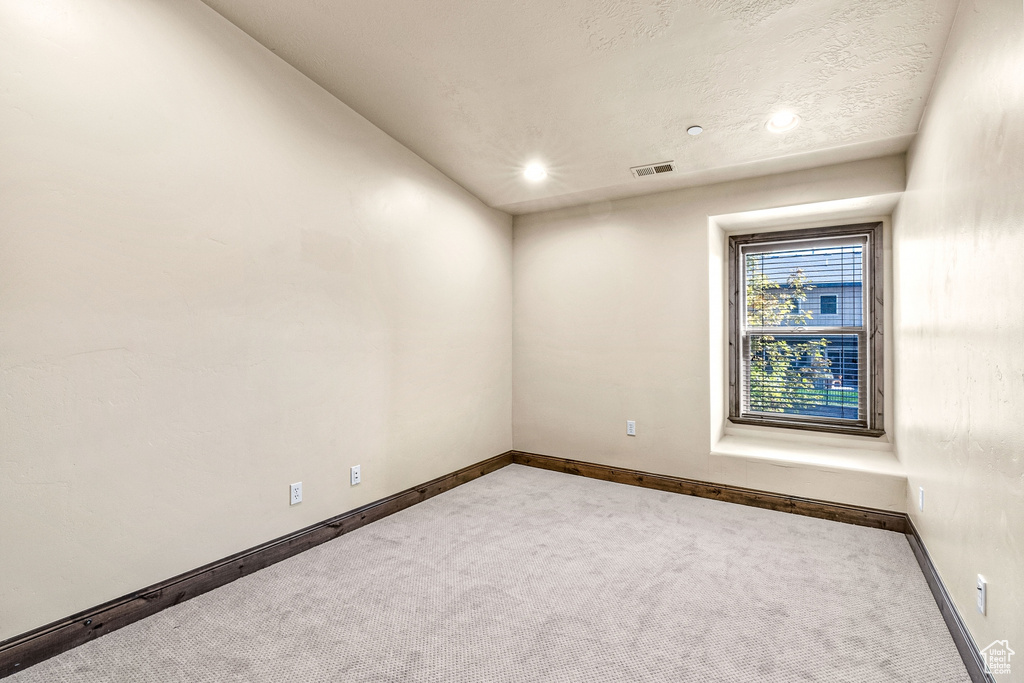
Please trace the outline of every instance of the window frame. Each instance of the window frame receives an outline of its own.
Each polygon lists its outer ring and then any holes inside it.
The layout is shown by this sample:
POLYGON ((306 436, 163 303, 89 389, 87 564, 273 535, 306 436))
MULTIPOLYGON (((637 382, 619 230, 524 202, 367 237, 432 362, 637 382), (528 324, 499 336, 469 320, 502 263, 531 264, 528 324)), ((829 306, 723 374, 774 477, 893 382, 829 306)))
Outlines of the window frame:
POLYGON ((729 291, 728 310, 729 332, 729 421, 736 424, 765 426, 876 437, 884 435, 884 302, 883 223, 875 222, 770 232, 730 235, 728 249, 729 291), (865 330, 867 365, 861 371, 866 397, 864 418, 855 423, 842 419, 807 416, 743 414, 742 352, 742 317, 744 305, 744 267, 739 260, 744 246, 788 242, 803 242, 820 239, 860 236, 868 237, 863 259, 867 273, 862 286, 865 306, 863 316, 865 330))

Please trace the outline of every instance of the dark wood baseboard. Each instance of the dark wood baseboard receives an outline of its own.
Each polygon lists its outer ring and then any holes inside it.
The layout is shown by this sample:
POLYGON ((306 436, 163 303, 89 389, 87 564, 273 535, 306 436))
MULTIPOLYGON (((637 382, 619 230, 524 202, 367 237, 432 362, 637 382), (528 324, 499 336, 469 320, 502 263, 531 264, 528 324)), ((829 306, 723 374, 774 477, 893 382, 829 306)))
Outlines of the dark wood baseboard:
POLYGON ((507 452, 295 532, 84 611, 0 643, 0 679, 174 605, 197 596, 421 502, 455 487, 506 466, 512 462, 512 452, 507 452))
POLYGON ((961 616, 938 573, 916 527, 908 517, 908 527, 907 536, 908 540, 959 653, 973 683, 995 683, 994 677, 985 671, 985 663, 961 616))
POLYGON ((903 533, 907 533, 907 515, 901 513, 816 500, 738 487, 723 485, 659 474, 519 451, 512 451, 513 462, 540 468, 614 482, 734 503, 903 533))

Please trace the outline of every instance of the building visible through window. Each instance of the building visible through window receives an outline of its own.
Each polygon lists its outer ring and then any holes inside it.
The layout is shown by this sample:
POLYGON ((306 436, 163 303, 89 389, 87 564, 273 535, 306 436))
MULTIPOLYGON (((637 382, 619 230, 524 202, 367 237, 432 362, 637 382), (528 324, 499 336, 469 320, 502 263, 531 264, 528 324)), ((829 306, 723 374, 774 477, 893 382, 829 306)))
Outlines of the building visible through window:
POLYGON ((730 361, 731 421, 871 434, 882 433, 881 354, 881 224, 872 224, 731 237, 730 244, 732 357, 730 361))

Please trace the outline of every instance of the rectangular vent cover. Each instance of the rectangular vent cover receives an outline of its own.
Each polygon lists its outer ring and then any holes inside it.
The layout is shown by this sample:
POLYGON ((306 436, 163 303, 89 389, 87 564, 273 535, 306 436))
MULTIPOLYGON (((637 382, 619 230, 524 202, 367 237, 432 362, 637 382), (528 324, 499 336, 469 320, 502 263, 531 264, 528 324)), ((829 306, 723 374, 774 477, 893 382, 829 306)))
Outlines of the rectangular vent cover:
POLYGON ((640 178, 642 177, 671 172, 675 170, 674 161, 665 161, 647 165, 635 167, 630 169, 634 177, 640 178))

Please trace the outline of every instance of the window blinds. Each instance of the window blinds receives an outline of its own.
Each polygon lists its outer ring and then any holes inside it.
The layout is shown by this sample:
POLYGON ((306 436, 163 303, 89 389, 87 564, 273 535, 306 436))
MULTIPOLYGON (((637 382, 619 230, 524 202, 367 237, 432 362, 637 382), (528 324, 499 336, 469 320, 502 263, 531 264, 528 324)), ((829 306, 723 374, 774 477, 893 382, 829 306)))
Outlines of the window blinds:
POLYGON ((751 416, 786 416, 866 425, 866 402, 869 380, 865 282, 869 282, 866 269, 867 235, 743 246, 740 255, 743 307, 740 315, 741 341, 742 413, 751 416))

